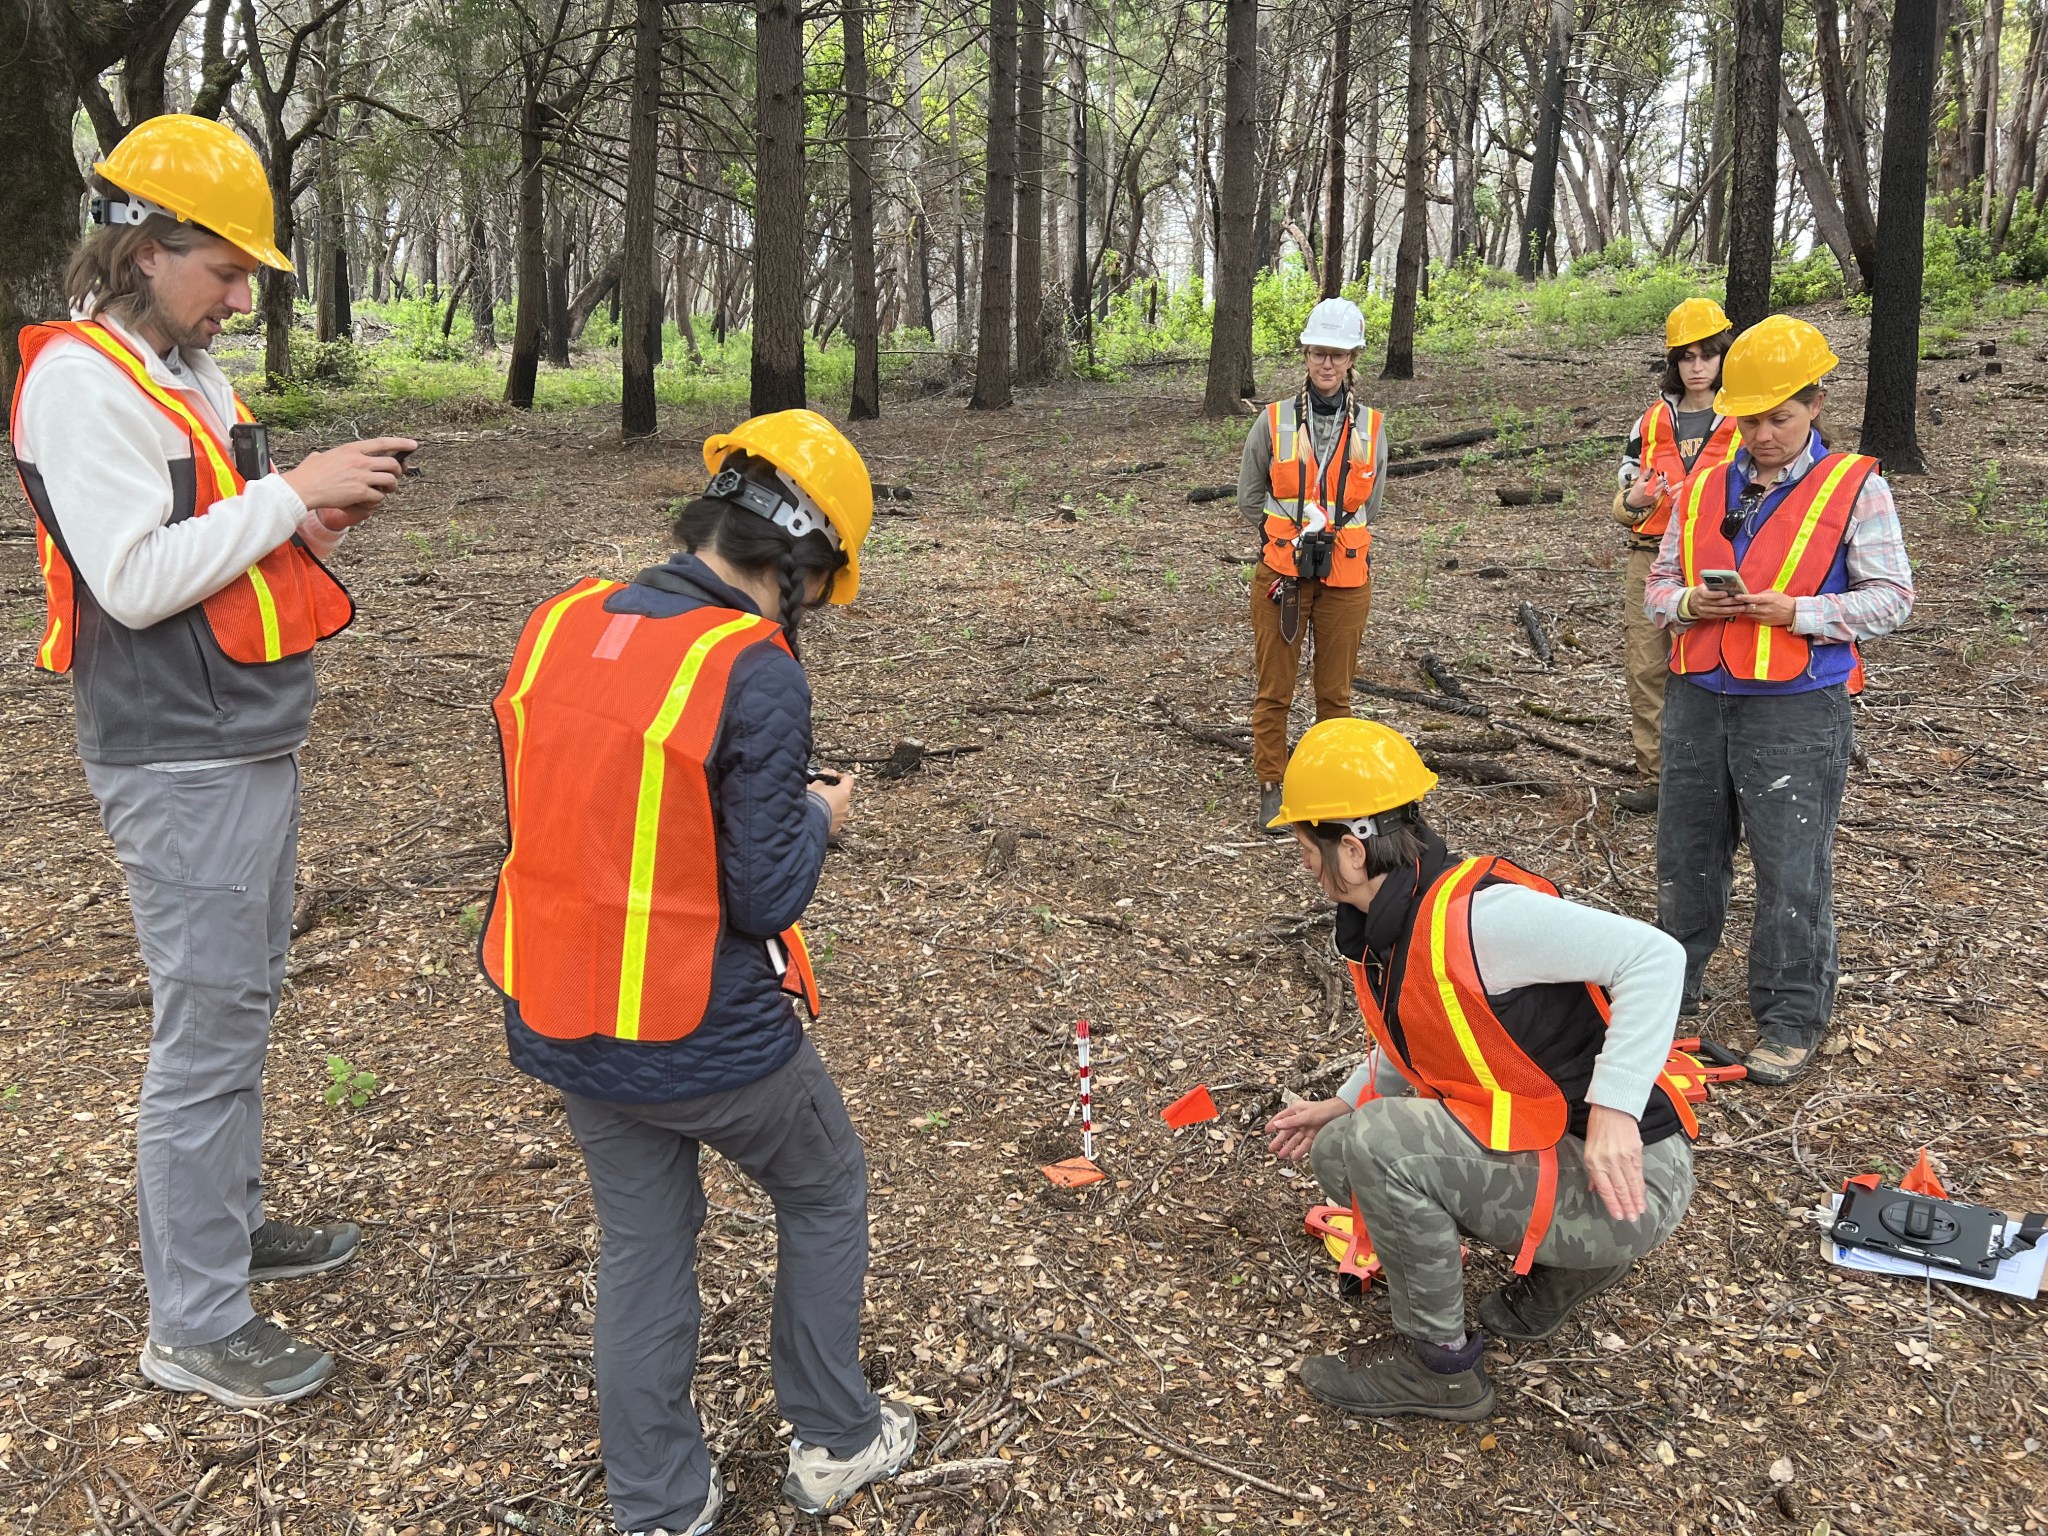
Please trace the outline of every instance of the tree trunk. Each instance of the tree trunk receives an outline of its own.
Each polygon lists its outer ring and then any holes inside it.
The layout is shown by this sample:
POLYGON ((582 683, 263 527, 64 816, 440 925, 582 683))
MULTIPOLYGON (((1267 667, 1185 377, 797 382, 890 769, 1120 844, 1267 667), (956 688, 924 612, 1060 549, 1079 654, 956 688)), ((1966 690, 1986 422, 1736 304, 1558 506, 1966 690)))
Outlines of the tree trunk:
POLYGON ((1851 106, 1841 51, 1836 0, 1814 0, 1817 64, 1823 99, 1825 135, 1840 181, 1842 214, 1864 288, 1868 289, 1874 278, 1876 255, 1875 219, 1870 198, 1865 127, 1851 106))
POLYGON ((1254 196, 1257 174, 1258 0, 1225 0, 1225 47, 1221 206, 1222 210, 1211 342, 1202 412, 1210 417, 1236 415, 1252 384, 1252 263, 1258 211, 1254 196))
POLYGON ((801 14, 796 0, 756 0, 756 104, 757 148, 755 228, 755 299, 752 331, 751 410, 756 414, 806 406, 803 308, 806 249, 803 157, 803 70, 801 14))
POLYGON ((989 69, 980 307, 977 336, 975 384, 968 408, 983 410, 1004 408, 1012 404, 1011 370, 1013 246, 1016 220, 1018 23, 1017 0, 989 0, 989 69))
POLYGON ((1376 71, 1372 89, 1368 100, 1365 155, 1361 173, 1362 189, 1355 269, 1355 277, 1369 281, 1376 241, 1380 183, 1378 171, 1381 121, 1381 93, 1376 71))
POLYGON ((0 400, 10 400, 19 363, 18 336, 24 325, 67 317, 62 278, 65 264, 78 238, 77 213, 83 189, 72 150, 72 123, 76 92, 64 59, 47 55, 41 40, 22 35, 39 24, 28 6, 0 5, 0 56, 7 58, 5 105, 0 108, 0 163, 8 164, 7 217, 0 220, 0 400))
POLYGON ((1737 32, 1735 77, 1733 181, 1726 306, 1732 323, 1739 333, 1769 314, 1778 185, 1778 135, 1784 0, 1736 0, 1737 32))
POLYGON ((1729 174, 1733 157, 1733 114, 1732 63, 1728 43, 1717 22, 1712 47, 1712 97, 1713 111, 1708 158, 1709 173, 1703 231, 1703 254, 1708 265, 1720 265, 1726 261, 1728 228, 1727 207, 1729 174))
POLYGON ((1842 210, 1807 121, 1795 105, 1789 87, 1780 79, 1781 120, 1797 173, 1805 189, 1814 220, 1816 233, 1834 256, 1843 273, 1846 289, 1852 293, 1863 289, 1863 279, 1842 210))
POLYGON ((1989 229, 1992 204, 1992 190, 1997 174, 1997 108, 2000 85, 2000 55, 2004 0, 1986 0, 1970 123, 1970 179, 1982 182, 1978 226, 1989 229))
POLYGON ((1067 85, 1070 110, 1068 133, 1071 225, 1067 253, 1069 265, 1069 305, 1075 332, 1091 348, 1090 263, 1088 251, 1089 197, 1085 54, 1086 12, 1078 0, 1069 0, 1063 24, 1068 52, 1067 85))
POLYGON ((1412 379, 1416 304, 1427 259, 1427 190, 1424 179, 1429 133, 1428 93, 1430 0, 1409 0, 1408 76, 1403 211, 1385 365, 1381 377, 1391 379, 1412 379))
MULTIPOLYGON (((1543 86, 1524 223, 1524 235, 1516 269, 1517 278, 1532 282, 1554 258, 1555 225, 1555 197, 1566 96, 1566 72, 1573 17, 1572 0, 1553 0, 1545 54, 1543 86)), ((1411 19, 1411 38, 1416 26, 1411 19)), ((1411 106, 1411 137, 1414 132, 1411 106)), ((1412 376, 1405 372, 1396 377, 1412 376)))
POLYGON ((1044 215, 1046 24, 1046 0, 1022 0, 1020 47, 1015 287, 1016 383, 1041 384, 1048 375, 1044 329, 1044 215))
POLYGON ((1917 437, 1918 362, 1929 138, 1937 44, 1935 0, 1895 0, 1878 206, 1878 268, 1873 288, 1865 410, 1861 431, 1861 451, 1879 457, 1887 474, 1925 472, 1917 437))
POLYGON ((479 199, 471 208, 468 219, 470 290, 473 342, 479 348, 495 348, 497 341, 495 330, 495 306, 497 289, 494 281, 489 227, 479 199))
POLYGON ((658 429, 654 373, 661 325, 656 273, 657 159, 660 150, 658 113, 662 68, 663 24, 662 0, 635 0, 631 92, 628 112, 623 251, 620 258, 618 286, 622 378, 621 439, 649 436, 658 429))
POLYGON ((2042 128, 2044 113, 2048 113, 2048 90, 2043 90, 2041 77, 2044 41, 2048 41, 2048 9, 2037 0, 2028 13, 2029 39, 2020 86, 2014 102, 2012 123, 2002 160, 2003 182, 1999 212, 1993 230, 1993 249, 2003 249, 2015 213, 2018 195, 2027 178, 2027 164, 2033 159, 2042 128))
POLYGON ((546 259, 544 217, 544 146, 538 81, 529 81, 521 106, 519 125, 520 168, 515 273, 514 329, 504 400, 517 409, 533 408, 546 300, 546 259))
POLYGON ((575 252, 575 243, 568 233, 566 221, 560 206, 561 191, 558 184, 548 219, 549 229, 548 249, 545 262, 545 303, 543 334, 543 358, 552 366, 565 368, 571 365, 571 343, 577 330, 569 288, 571 262, 575 252))
POLYGON ((1337 15, 1332 55, 1330 103, 1327 124, 1327 160, 1325 208, 1322 232, 1321 291, 1323 298, 1339 297, 1345 280, 1345 182, 1351 64, 1352 18, 1348 7, 1337 15))
POLYGON ((880 416, 879 341, 879 301, 876 262, 874 150, 869 107, 870 80, 866 48, 866 13, 863 0, 844 0, 841 16, 845 63, 843 89, 845 94, 852 288, 851 330, 855 357, 848 417, 855 420, 875 419, 880 416))

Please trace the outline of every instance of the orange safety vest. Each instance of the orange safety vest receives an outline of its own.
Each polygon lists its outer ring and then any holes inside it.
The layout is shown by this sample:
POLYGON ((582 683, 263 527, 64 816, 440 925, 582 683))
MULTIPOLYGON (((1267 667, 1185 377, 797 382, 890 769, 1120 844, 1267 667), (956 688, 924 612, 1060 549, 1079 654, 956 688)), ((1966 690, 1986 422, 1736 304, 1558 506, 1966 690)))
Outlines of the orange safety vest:
MULTIPOLYGON (((1685 585, 1698 586, 1704 570, 1737 569, 1751 592, 1774 590, 1796 596, 1818 595, 1842 547, 1860 490, 1879 464, 1873 457, 1831 452, 1820 457, 1763 522, 1738 564, 1732 541, 1721 532, 1731 466, 1725 463, 1696 476, 1685 488, 1679 539, 1685 585)), ((1724 666, 1731 677, 1754 681, 1791 682, 1806 674, 1812 651, 1811 640, 1787 628, 1739 618, 1726 620, 1700 619, 1678 633, 1671 648, 1670 669, 1678 674, 1701 674, 1724 666)), ((1860 692, 1864 682, 1859 651, 1850 643, 1857 660, 1848 691, 1860 692)))
MULTIPOLYGON (((354 616, 354 605, 342 585, 295 537, 283 543, 203 602, 202 609, 215 641, 230 660, 248 665, 299 655, 347 626, 354 616)), ((20 413, 24 390, 37 357, 59 336, 70 336, 108 357, 191 441, 195 483, 192 516, 204 516, 220 501, 242 494, 247 483, 234 466, 232 452, 207 422, 182 399, 150 377, 146 364, 119 336, 93 321, 31 325, 21 332, 22 363, 13 400, 12 430, 17 445, 21 442, 20 413)), ((51 519, 31 494, 38 558, 46 600, 46 625, 35 663, 45 671, 68 672, 77 625, 77 574, 51 526, 51 519)), ((233 400, 238 422, 255 421, 238 394, 233 400)))
POLYGON ((1349 411, 1327 464, 1315 461, 1311 432, 1299 419, 1300 402, 1292 399, 1270 403, 1266 411, 1271 455, 1264 532, 1264 562, 1274 572, 1290 578, 1298 574, 1292 544, 1301 531, 1301 514, 1308 503, 1320 504, 1330 515, 1336 541, 1331 571, 1324 584, 1334 588, 1352 588, 1366 585, 1372 532, 1368 523, 1350 521, 1367 503, 1378 475, 1375 451, 1383 423, 1382 412, 1367 407, 1361 422, 1349 411))
MULTIPOLYGON (((1364 963, 1350 962, 1359 1007, 1378 1045, 1420 1097, 1439 1100, 1480 1145, 1499 1153, 1533 1152, 1539 1155, 1539 1189, 1515 1264, 1516 1273, 1527 1274, 1554 1213, 1557 1176, 1556 1146, 1567 1130, 1572 1108, 1552 1077, 1516 1043, 1489 1004, 1471 942, 1471 899, 1488 879, 1509 881, 1548 895, 1558 894, 1555 885, 1498 857, 1474 857, 1450 867, 1429 887, 1418 908, 1397 1004, 1406 1050, 1405 1056, 1373 994, 1364 963)), ((1661 1072, 1657 1084, 1670 1097, 1686 1135, 1697 1137, 1697 1121, 1679 1086, 1661 1072)), ((1610 1016, 1606 992, 1589 981, 1587 991, 1604 1022, 1610 1016)))
MULTIPOLYGON (((711 606, 668 619, 605 611, 605 601, 622 583, 589 578, 540 606, 529 618, 494 706, 503 756, 509 842, 481 943, 484 970, 534 1031, 557 1040, 592 1036, 666 1043, 688 1036, 704 1019, 722 920, 714 812, 706 773, 733 665, 752 646, 787 645, 781 627, 760 616, 711 606)), ((779 937, 784 988, 818 1012, 815 978, 801 930, 793 926, 779 937)))
POLYGON ((1661 397, 1641 416, 1637 430, 1640 446, 1638 462, 1643 477, 1660 472, 1672 489, 1647 508, 1632 530, 1638 536, 1660 538, 1667 529, 1679 488, 1689 475, 1729 461, 1742 443, 1735 419, 1721 415, 1690 466, 1679 453, 1675 412, 1668 399, 1661 397))

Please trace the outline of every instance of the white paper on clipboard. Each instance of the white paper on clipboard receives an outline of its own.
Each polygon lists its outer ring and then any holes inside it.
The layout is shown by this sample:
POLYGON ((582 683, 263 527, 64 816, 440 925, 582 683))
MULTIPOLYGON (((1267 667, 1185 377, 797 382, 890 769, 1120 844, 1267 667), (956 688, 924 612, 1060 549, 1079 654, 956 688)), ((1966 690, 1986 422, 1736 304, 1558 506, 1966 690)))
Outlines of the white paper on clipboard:
MULTIPOLYGON (((1915 1279, 1931 1278, 1935 1280, 2030 1299, 2039 1295, 2048 1265, 2048 1238, 2002 1261, 1991 1278, 1983 1278, 1861 1248, 1848 1248, 1834 1241, 1831 1231, 1823 1233, 1823 1256, 1838 1267, 1868 1273, 1915 1279)), ((1839 1193, 1831 1197, 1830 1214, 1839 1210, 1842 1197, 1839 1193)), ((2018 1219, 2008 1215, 2006 1232, 2016 1226, 2018 1219)))

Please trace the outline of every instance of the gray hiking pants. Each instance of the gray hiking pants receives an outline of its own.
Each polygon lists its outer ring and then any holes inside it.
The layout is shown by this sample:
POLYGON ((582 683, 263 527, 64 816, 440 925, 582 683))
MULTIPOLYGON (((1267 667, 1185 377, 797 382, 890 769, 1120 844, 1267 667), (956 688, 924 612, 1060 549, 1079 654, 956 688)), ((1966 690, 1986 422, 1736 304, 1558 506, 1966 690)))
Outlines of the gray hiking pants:
POLYGON ((602 1452, 614 1518, 621 1530, 689 1529, 704 1504, 713 1468, 691 1397, 701 1311, 695 1269, 698 1233, 707 1211, 698 1165, 700 1145, 709 1145, 759 1184, 775 1205, 778 1258, 769 1348, 778 1409, 802 1441, 845 1457, 869 1445, 881 1428, 880 1401, 864 1380, 859 1353, 860 1311, 868 1254, 866 1168, 861 1144, 826 1068, 807 1036, 790 1062, 766 1078, 737 1089, 661 1105, 619 1104, 564 1094, 570 1124, 583 1152, 602 1232, 595 1342, 602 1452))
MULTIPOLYGON (((1512 1256, 1521 1248, 1539 1183, 1537 1154, 1496 1154, 1478 1144, 1440 1103, 1410 1096, 1373 1099, 1324 1127, 1314 1143, 1310 1163, 1331 1200, 1346 1205, 1355 1197, 1383 1269, 1396 1330, 1407 1337, 1440 1344, 1456 1342, 1465 1331, 1464 1280, 1460 1249, 1461 1232, 1512 1256)), ((1637 1223, 1616 1222, 1587 1182, 1583 1141, 1567 1135, 1559 1144, 1555 1215, 1535 1255, 1536 1263, 1563 1269, 1603 1268, 1640 1258, 1675 1231, 1689 1204, 1694 1184, 1691 1145, 1680 1133, 1643 1148, 1647 1212, 1637 1223)))
POLYGON ((1805 1044, 1820 1040, 1830 1023, 1838 973, 1832 901, 1832 856, 1852 746, 1851 708, 1845 686, 1789 694, 1722 695, 1673 676, 1667 685, 1661 744, 1661 786, 1657 832, 1658 925, 1686 949, 1685 1000, 1696 1004, 1706 964, 1720 942, 1733 880, 1733 854, 1739 840, 1749 843, 1757 895, 1748 956, 1748 1001, 1761 1038, 1805 1044))
POLYGON ((262 1223, 262 1076, 270 1023, 281 998, 292 916, 299 815, 299 774, 294 754, 257 762, 179 772, 88 763, 84 771, 125 871, 133 919, 153 994, 152 1035, 136 1123, 139 1245, 150 1304, 149 1337, 169 1347, 186 1347, 221 1340, 254 1317, 249 1297, 250 1234, 262 1223))

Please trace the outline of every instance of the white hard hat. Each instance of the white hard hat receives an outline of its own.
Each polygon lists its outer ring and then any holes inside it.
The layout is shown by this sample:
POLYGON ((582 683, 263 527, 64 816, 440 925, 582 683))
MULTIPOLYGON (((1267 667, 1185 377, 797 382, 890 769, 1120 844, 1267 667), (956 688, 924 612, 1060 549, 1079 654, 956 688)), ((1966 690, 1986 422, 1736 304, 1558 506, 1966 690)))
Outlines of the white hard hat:
POLYGON ((1357 304, 1342 298, 1331 298, 1320 301, 1312 311, 1300 337, 1300 344, 1340 350, 1359 350, 1365 346, 1364 317, 1357 304))

